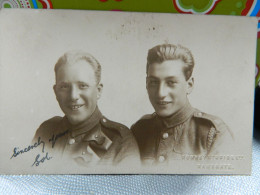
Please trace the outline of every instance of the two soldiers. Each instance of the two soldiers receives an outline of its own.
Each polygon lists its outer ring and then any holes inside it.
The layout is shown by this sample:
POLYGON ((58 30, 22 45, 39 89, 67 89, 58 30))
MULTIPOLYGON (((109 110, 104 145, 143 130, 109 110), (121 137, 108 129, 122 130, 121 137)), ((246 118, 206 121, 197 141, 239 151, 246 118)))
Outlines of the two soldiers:
POLYGON ((102 115, 97 105, 97 101, 101 95, 103 86, 100 82, 101 74, 101 67, 97 60, 89 54, 85 53, 67 53, 59 59, 55 66, 56 83, 53 88, 58 102, 65 115, 64 117, 55 117, 45 122, 40 126, 35 135, 35 140, 40 138, 45 141, 49 149, 62 158, 70 159, 78 165, 87 166, 90 164, 103 164, 115 165, 130 161, 138 163, 139 159, 145 164, 154 164, 168 162, 177 158, 182 154, 207 155, 225 151, 229 143, 232 142, 232 136, 228 127, 224 124, 222 120, 214 116, 201 112, 190 105, 187 96, 192 92, 194 81, 192 74, 194 62, 191 52, 186 48, 169 44, 163 44, 155 47, 149 50, 147 60, 147 71, 146 86, 150 101, 155 110, 155 113, 143 117, 132 126, 130 130, 123 125, 109 120, 102 115))

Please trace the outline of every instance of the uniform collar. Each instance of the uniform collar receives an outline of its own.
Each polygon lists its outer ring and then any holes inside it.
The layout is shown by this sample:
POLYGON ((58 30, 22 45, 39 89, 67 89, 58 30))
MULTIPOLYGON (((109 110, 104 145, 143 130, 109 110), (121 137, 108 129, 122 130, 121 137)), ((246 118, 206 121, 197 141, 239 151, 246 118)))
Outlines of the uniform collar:
POLYGON ((67 119, 65 115, 64 120, 66 124, 67 122, 66 126, 69 126, 69 130, 71 134, 72 137, 76 137, 77 136, 85 133, 89 131, 95 127, 99 122, 102 117, 102 113, 100 111, 98 107, 96 107, 95 111, 93 113, 90 117, 90 118, 83 122, 77 125, 73 125, 69 123, 68 119, 67 119))
POLYGON ((158 118, 163 124, 166 128, 170 128, 178 125, 186 121, 194 112, 195 111, 194 108, 193 109, 188 101, 187 102, 184 107, 179 110, 179 111, 168 117, 160 117, 157 115, 158 118))

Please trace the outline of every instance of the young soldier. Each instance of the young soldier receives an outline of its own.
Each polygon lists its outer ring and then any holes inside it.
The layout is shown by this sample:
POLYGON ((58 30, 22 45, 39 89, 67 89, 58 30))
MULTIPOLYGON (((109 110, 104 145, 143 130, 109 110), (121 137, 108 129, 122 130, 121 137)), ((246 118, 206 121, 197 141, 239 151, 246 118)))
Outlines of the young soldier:
POLYGON ((187 96, 191 93, 194 85, 194 79, 192 75, 194 64, 193 56, 189 50, 179 45, 163 44, 154 47, 148 51, 147 64, 147 71, 146 86, 150 101, 155 110, 155 113, 143 117, 132 126, 132 130, 137 141, 143 163, 149 163, 153 164, 167 162, 173 159, 179 159, 181 155, 185 154, 192 155, 204 155, 215 154, 219 152, 225 152, 229 145, 232 141, 232 137, 228 127, 224 124, 222 120, 216 117, 202 112, 192 107, 190 104, 187 96))

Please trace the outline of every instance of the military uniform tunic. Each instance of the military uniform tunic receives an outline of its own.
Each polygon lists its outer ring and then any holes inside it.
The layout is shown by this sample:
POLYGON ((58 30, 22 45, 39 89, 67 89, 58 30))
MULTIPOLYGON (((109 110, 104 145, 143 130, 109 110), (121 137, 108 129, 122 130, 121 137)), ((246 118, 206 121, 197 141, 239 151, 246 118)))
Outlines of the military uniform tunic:
POLYGON ((149 164, 166 163, 172 160, 181 159, 182 155, 201 155, 205 156, 210 155, 214 155, 219 153, 223 154, 228 153, 229 148, 233 141, 232 135, 229 129, 222 120, 214 116, 202 112, 191 107, 188 102, 184 107, 172 116, 165 118, 161 118, 155 113, 151 115, 147 115, 143 117, 132 126, 131 129, 137 141, 140 151, 142 162, 145 164, 149 164))
POLYGON ((137 144, 131 132, 128 128, 121 124, 110 121, 102 115, 98 108, 97 108, 89 119, 80 125, 71 125, 66 117, 54 117, 41 124, 34 137, 34 143, 39 139, 45 142, 45 152, 49 152, 54 158, 54 160, 70 161, 76 163, 76 165, 84 166, 88 166, 92 164, 97 165, 117 165, 131 160, 135 161, 140 158, 137 144))

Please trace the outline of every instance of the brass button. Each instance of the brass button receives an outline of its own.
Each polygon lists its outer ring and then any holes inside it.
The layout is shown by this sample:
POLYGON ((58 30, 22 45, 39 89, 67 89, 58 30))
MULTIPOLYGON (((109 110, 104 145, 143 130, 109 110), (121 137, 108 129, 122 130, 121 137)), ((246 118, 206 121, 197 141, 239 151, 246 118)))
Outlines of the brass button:
POLYGON ((201 114, 203 113, 199 112, 196 114, 200 117, 203 115, 201 114))
POLYGON ((83 150, 82 155, 85 155, 87 153, 84 151, 83 150))
POLYGON ((169 136, 169 134, 167 133, 163 133, 163 137, 162 135, 163 139, 167 139, 169 136))
POLYGON ((98 136, 97 134, 93 137, 98 138, 99 138, 99 134, 98 136))
POLYGON ((107 122, 107 121, 104 117, 103 120, 102 118, 103 122, 107 122))
POLYGON ((75 139, 71 138, 69 141, 70 146, 71 145, 75 143, 75 139))
POLYGON ((161 162, 165 161, 165 157, 163 156, 159 156, 159 160, 158 158, 159 162, 161 162))

